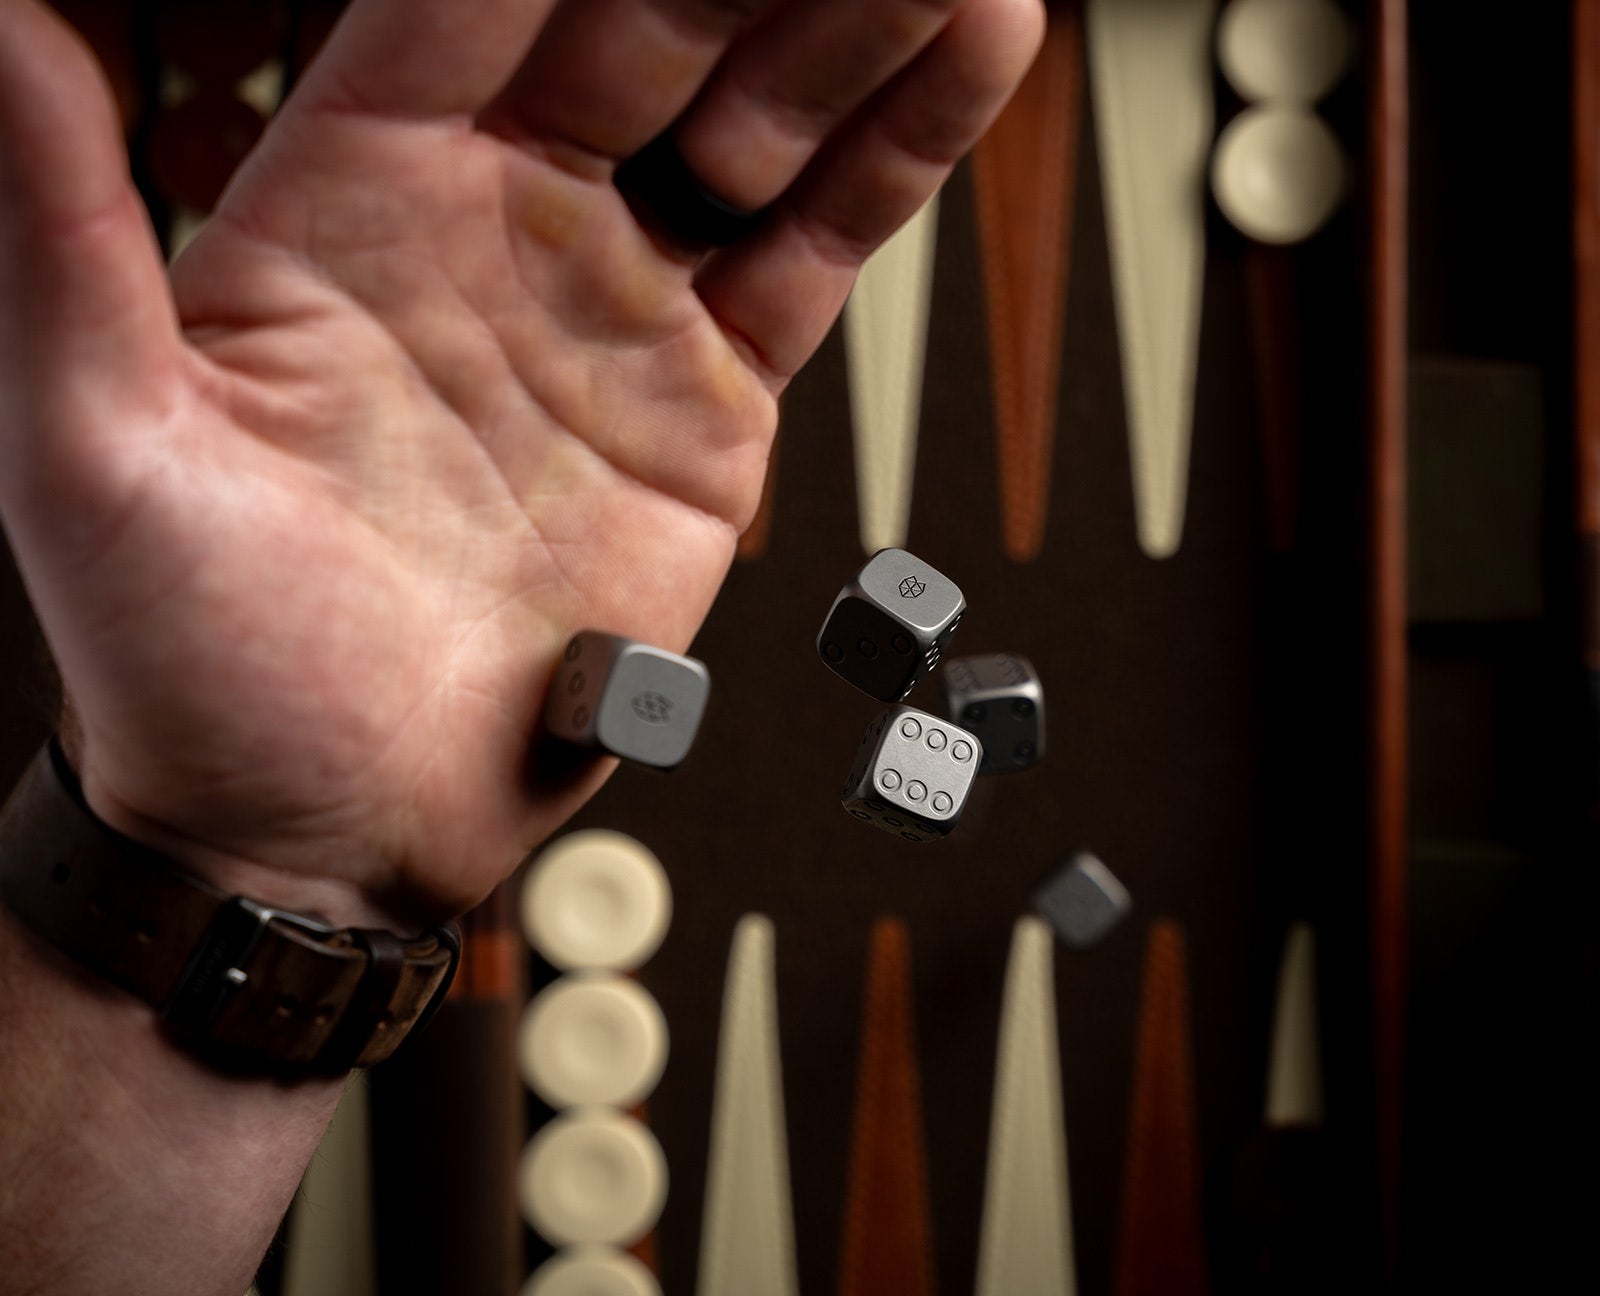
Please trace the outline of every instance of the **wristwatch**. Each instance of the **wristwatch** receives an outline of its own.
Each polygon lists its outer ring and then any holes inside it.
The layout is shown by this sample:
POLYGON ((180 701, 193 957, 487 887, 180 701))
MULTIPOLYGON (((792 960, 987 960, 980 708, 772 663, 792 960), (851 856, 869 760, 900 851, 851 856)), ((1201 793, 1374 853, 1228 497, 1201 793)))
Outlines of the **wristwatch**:
POLYGON ((444 997, 459 961, 460 937, 452 923, 409 939, 384 930, 335 927, 315 916, 291 912, 227 893, 107 826, 93 814, 59 745, 54 739, 38 754, 0 813, 0 902, 36 934, 84 966, 154 1006, 175 1037, 216 1065, 251 1072, 334 1074, 381 1061, 423 1024, 444 997))

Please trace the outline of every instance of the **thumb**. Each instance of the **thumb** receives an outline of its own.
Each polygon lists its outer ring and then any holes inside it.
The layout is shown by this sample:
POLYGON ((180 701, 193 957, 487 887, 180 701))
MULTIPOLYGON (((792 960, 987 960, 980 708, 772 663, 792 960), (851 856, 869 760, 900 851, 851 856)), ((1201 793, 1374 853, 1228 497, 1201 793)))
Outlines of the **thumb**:
POLYGON ((107 439, 127 435, 135 423, 171 406, 183 348, 160 251, 129 173, 117 114, 107 84, 87 47, 67 25, 36 0, 0 0, 0 501, 12 529, 26 501, 52 498, 58 508, 95 480, 94 465, 106 463, 107 439))

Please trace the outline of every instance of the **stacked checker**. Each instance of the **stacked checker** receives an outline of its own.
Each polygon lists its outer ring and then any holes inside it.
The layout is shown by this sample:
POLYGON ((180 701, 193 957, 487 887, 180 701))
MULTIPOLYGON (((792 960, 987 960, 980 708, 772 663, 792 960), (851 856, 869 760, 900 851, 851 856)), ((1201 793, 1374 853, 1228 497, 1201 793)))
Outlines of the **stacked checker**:
POLYGON ((650 1234, 666 1201, 667 1169, 660 1145, 639 1116, 639 1107, 659 1081, 668 1049, 667 1026, 656 1002, 631 975, 658 949, 671 919, 671 896, 665 874, 655 856, 634 838, 606 830, 587 830, 562 836, 535 859, 525 879, 521 899, 521 926, 534 951, 560 973, 527 1006, 519 1032, 519 1060, 524 1081, 556 1115, 534 1134, 523 1153, 518 1174, 518 1206, 527 1224, 557 1251, 529 1277, 521 1296, 661 1296, 651 1269, 625 1250, 650 1234))
POLYGON ((1323 227, 1334 213, 1346 189, 1346 166, 1339 140, 1314 108, 1334 87, 1350 64, 1354 46, 1348 18, 1333 0, 1231 0, 1218 23, 1217 55, 1224 76, 1247 105, 1218 135, 1211 166, 1212 188, 1222 213, 1244 235, 1261 243, 1285 246, 1302 242, 1323 227))

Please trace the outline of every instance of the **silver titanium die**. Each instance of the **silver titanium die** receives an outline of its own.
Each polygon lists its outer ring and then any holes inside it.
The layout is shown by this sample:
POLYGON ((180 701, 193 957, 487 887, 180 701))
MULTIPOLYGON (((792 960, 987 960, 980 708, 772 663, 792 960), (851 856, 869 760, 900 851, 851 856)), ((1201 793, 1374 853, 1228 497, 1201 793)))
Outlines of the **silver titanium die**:
POLYGON ((939 674, 943 715, 975 733, 984 743, 983 774, 1027 769, 1043 757, 1045 750, 1045 700, 1040 679, 1029 661, 1015 653, 998 653, 947 659, 939 674))
POLYGON ((1132 906, 1131 896, 1125 887, 1097 857, 1087 852, 1080 852, 1040 888, 1033 897, 1034 908, 1048 920, 1060 938, 1071 947, 1085 948, 1097 942, 1128 914, 1132 906))
POLYGON ((688 754, 702 718, 710 688, 710 675, 703 662, 608 633, 586 629, 569 641, 551 684, 545 707, 545 728, 550 734, 577 745, 611 754, 627 761, 658 769, 672 769, 688 754))
POLYGON ((975 779, 982 756, 982 744, 972 734, 930 713, 902 704, 880 714, 867 728, 841 795, 842 803, 851 815, 911 842, 941 839, 956 825, 975 779))
POLYGON ((825 665, 849 683, 882 702, 898 702, 939 663, 949 639, 962 618, 967 604, 958 586, 932 566, 904 550, 889 548, 876 552, 838 594, 817 637, 817 651, 825 665))

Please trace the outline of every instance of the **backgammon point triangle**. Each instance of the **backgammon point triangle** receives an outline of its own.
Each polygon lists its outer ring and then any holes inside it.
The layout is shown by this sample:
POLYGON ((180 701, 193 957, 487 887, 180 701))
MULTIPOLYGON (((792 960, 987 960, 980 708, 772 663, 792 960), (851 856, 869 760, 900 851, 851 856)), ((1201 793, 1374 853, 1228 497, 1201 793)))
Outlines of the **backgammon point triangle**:
POLYGON ((773 924, 766 916, 753 914, 741 918, 734 931, 724 992, 697 1292, 699 1296, 798 1296, 777 1018, 773 924))
POLYGON ((1065 1125, 1062 1104, 1053 971, 1053 935, 1042 918, 1022 917, 1014 926, 1003 999, 995 1077, 987 1176, 979 1246, 977 1296, 1076 1296, 1065 1125))

